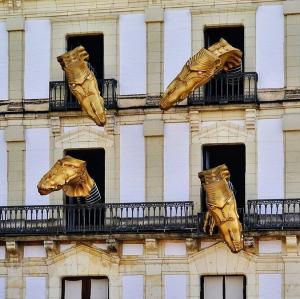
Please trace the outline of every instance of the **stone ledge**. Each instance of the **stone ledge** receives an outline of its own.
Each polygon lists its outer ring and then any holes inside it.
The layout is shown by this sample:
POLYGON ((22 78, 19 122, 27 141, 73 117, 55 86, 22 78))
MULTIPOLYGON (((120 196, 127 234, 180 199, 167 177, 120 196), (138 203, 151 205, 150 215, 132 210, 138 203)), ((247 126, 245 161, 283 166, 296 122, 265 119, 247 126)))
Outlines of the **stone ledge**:
POLYGON ((284 15, 295 14, 300 14, 300 2, 297 0, 291 0, 283 3, 283 9, 284 15))
POLYGON ((25 18, 21 16, 10 16, 9 18, 8 16, 6 23, 6 27, 7 31, 24 31, 25 29, 25 18))
POLYGON ((292 114, 284 114, 283 117, 283 131, 296 131, 300 130, 300 114, 290 113, 292 114))
POLYGON ((145 120, 144 125, 144 135, 145 137, 162 136, 164 135, 164 122, 161 120, 145 120))
POLYGON ((24 142, 25 140, 24 131, 24 127, 22 126, 8 126, 5 131, 5 136, 6 142, 24 142))
POLYGON ((160 7, 150 7, 145 9, 145 21, 146 23, 157 22, 163 22, 164 20, 164 10, 160 7))

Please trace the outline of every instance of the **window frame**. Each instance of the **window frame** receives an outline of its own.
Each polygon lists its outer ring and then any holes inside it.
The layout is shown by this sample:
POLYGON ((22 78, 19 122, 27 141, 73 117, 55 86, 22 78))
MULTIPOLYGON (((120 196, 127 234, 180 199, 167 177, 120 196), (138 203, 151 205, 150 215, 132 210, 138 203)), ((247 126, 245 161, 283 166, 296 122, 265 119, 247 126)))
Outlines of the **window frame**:
POLYGON ((202 275, 200 278, 200 299, 207 299, 205 298, 204 297, 204 278, 207 277, 222 277, 223 297, 223 299, 229 299, 231 298, 226 298, 226 291, 225 278, 228 277, 243 277, 243 299, 246 299, 246 283, 247 285, 246 275, 240 274, 231 274, 229 275, 225 274, 223 275, 202 275))
POLYGON ((96 279, 100 280, 105 279, 108 281, 108 299, 109 299, 109 278, 106 276, 65 276, 67 277, 62 277, 62 284, 61 295, 61 299, 65 299, 65 282, 66 280, 71 281, 77 281, 81 280, 82 282, 82 289, 81 298, 83 299, 90 298, 91 292, 91 281, 92 279, 96 279), (84 297, 82 296, 86 294, 83 292, 86 292, 88 296, 89 297, 84 297), (90 287, 89 288, 89 289, 86 288, 90 287))

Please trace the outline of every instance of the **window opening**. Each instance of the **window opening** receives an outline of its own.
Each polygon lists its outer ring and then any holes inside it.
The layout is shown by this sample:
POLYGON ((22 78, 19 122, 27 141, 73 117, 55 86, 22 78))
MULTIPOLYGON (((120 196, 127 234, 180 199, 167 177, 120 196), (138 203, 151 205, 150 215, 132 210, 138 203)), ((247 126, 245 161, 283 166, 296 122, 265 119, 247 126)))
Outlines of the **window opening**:
POLYGON ((201 276, 201 291, 200 298, 203 299, 212 299, 210 298, 219 299, 246 299, 246 277, 243 275, 210 275, 206 276, 201 276))
POLYGON ((62 279, 62 294, 61 298, 64 299, 109 299, 109 285, 107 277, 90 276, 88 277, 66 277, 62 279))
MULTIPOLYGON (((203 171, 217 166, 222 164, 226 164, 229 170, 230 174, 230 181, 232 182, 235 192, 235 196, 237 203, 237 208, 245 208, 245 173, 246 169, 245 148, 245 144, 219 144, 215 145, 203 145, 203 171)), ((206 196, 202 187, 201 198, 202 210, 207 212, 206 202, 205 198, 206 196)), ((242 215, 239 216, 242 217, 242 215)))
MULTIPOLYGON (((66 41, 67 39, 67 52, 81 45, 84 47, 89 55, 89 59, 88 64, 89 68, 93 71, 98 82, 98 86, 102 95, 104 93, 101 89, 102 85, 99 82, 104 79, 104 41, 103 34, 95 34, 93 35, 75 35, 67 36, 66 41)), ((67 91, 68 107, 72 108, 78 107, 75 97, 70 93, 69 88, 67 91)))
MULTIPOLYGON (((241 97, 244 93, 244 80, 243 76, 240 76, 239 73, 243 72, 244 60, 244 26, 227 26, 225 27, 209 27, 205 28, 204 33, 205 47, 207 48, 220 40, 220 38, 223 38, 234 47, 240 49, 243 53, 242 62, 240 67, 233 69, 228 72, 229 76, 223 75, 217 76, 210 81, 205 85, 205 96, 208 102, 213 104, 214 103, 225 102, 223 103, 232 102, 239 102, 241 97)), ((221 72, 225 74, 227 72, 221 72)))
MULTIPOLYGON (((87 165, 87 170, 89 174, 94 180, 99 190, 101 197, 101 202, 105 203, 105 150, 102 148, 98 148, 96 149, 73 149, 65 150, 65 155, 69 155, 75 158, 86 161, 87 165)), ((104 224, 104 217, 105 209, 101 209, 82 211, 78 210, 70 210, 67 214, 67 226, 69 230, 77 230, 84 229, 88 227, 91 230, 95 230, 100 229, 100 226, 104 224)), ((65 199, 66 204, 77 204, 77 200, 78 199, 66 196, 65 199)))

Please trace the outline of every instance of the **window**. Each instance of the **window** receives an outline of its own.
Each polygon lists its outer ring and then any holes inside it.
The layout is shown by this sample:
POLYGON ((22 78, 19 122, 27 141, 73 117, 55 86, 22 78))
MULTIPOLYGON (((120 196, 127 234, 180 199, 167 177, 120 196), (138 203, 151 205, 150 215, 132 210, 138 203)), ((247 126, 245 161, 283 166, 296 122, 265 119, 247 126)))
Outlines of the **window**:
MULTIPOLYGON (((245 208, 245 173, 246 169, 245 152, 245 144, 219 144, 215 145, 203 145, 203 171, 217 166, 222 164, 226 164, 229 170, 230 174, 230 180, 234 186, 235 194, 236 199, 238 208, 245 208)), ((203 211, 206 211, 205 193, 202 188, 202 203, 203 211)))
POLYGON ((220 40, 220 38, 223 38, 234 47, 235 47, 239 49, 244 53, 244 27, 242 26, 227 26, 225 27, 209 27, 205 28, 204 33, 205 48, 207 48, 220 40))
MULTIPOLYGON (((99 87, 101 94, 103 94, 103 90, 101 88, 102 85, 99 83, 104 77, 104 39, 102 34, 96 34, 92 35, 79 35, 67 36, 67 52, 81 45, 85 48, 89 55, 89 59, 88 63, 89 67, 93 72, 98 82, 98 87, 99 87)), ((67 88, 67 97, 68 107, 73 108, 79 107, 78 106, 77 102, 74 96, 70 92, 67 88)))
POLYGON ((246 277, 243 275, 220 275, 216 276, 201 276, 201 291, 200 298, 203 299, 246 299, 246 277))
MULTIPOLYGON (((86 161, 87 170, 89 174, 94 180, 96 183, 101 196, 101 202, 105 202, 105 151, 102 147, 97 149, 74 149, 65 151, 65 155, 69 155, 75 158, 86 161)), ((97 207, 99 208, 82 210, 78 208, 69 208, 66 217, 66 221, 68 231, 85 229, 94 230, 98 231, 104 223, 105 215, 105 209, 97 207)), ((78 203, 76 198, 66 196, 65 203, 68 204, 76 204, 78 203)))
POLYGON ((108 277, 91 277, 67 277, 63 278, 62 283, 62 299, 109 299, 108 277))
MULTIPOLYGON (((97 149, 75 149, 65 150, 65 155, 69 155, 75 158, 86 161, 87 165, 87 170, 89 174, 94 180, 96 183, 101 195, 101 201, 105 203, 105 151, 102 147, 97 149)), ((71 198, 66 197, 66 203, 74 203, 71 198)))
POLYGON ((204 34, 205 46, 207 48, 220 40, 220 38, 223 38, 234 47, 240 49, 243 53, 242 63, 240 68, 232 69, 227 73, 231 73, 230 76, 221 75, 216 77, 205 85, 204 93, 207 101, 213 104, 215 102, 219 103, 237 102, 242 101, 242 97, 240 97, 244 95, 244 79, 239 73, 243 71, 244 59, 244 26, 229 26, 225 27, 209 27, 204 30, 204 34))
POLYGON ((104 55, 103 40, 103 34, 96 34, 94 35, 76 35, 67 37, 67 52, 81 45, 85 48, 89 55, 89 64, 94 72, 95 76, 98 80, 104 78, 104 64, 103 59, 104 55))

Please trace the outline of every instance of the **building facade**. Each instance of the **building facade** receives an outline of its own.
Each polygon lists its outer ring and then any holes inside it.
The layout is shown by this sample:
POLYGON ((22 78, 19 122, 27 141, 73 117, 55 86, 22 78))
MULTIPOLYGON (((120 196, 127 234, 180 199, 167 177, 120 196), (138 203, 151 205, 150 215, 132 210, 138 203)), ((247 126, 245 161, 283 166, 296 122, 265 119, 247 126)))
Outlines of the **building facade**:
POLYGON ((300 2, 296 0, 218 0, 143 0, 95 1, 59 0, 0 0, 0 299, 15 299, 108 299, 194 299, 198 298, 233 299, 300 299, 300 245, 298 241, 300 225, 300 11, 300 2), (245 250, 233 255, 216 234, 209 236, 202 229, 205 206, 205 195, 200 187, 198 172, 223 163, 228 165, 236 192, 237 203, 244 228, 245 250), (159 97, 191 55, 219 40, 221 36, 244 52, 242 67, 227 74, 220 74, 204 87, 196 90, 183 102, 164 113, 158 106, 159 97), (86 160, 90 174, 94 177, 101 192, 103 203, 95 208, 76 205, 60 191, 43 197, 38 194, 36 186, 40 178, 55 162, 67 154, 86 160), (99 128, 82 112, 68 90, 64 75, 56 57, 81 44, 90 53, 90 66, 94 71, 106 105, 107 124, 99 128))

